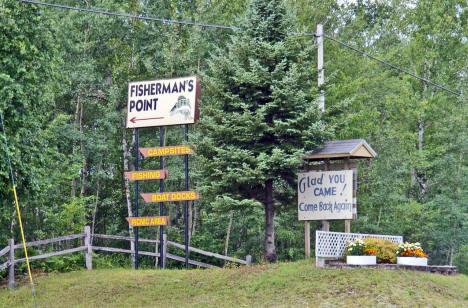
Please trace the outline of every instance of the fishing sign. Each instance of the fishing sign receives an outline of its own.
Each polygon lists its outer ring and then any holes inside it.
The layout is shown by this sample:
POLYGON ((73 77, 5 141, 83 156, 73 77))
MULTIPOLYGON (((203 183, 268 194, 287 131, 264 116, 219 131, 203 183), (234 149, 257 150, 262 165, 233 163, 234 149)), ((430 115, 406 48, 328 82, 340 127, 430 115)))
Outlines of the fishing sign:
POLYGON ((196 76, 148 81, 142 81, 130 82, 128 85, 128 94, 127 115, 126 128, 131 128, 163 126, 186 124, 194 124, 198 119, 199 115, 198 104, 198 100, 200 96, 201 86, 196 76))
POLYGON ((353 170, 341 170, 339 171, 326 171, 320 172, 314 171, 298 174, 298 220, 322 220, 349 219, 353 218, 353 170))

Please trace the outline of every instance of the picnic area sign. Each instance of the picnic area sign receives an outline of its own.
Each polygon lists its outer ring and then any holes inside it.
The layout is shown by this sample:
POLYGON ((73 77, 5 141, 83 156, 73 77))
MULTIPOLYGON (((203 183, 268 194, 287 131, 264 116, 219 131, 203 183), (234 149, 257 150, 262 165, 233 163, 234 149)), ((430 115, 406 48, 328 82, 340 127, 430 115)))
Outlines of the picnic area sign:
POLYGON ((200 96, 200 84, 195 76, 180 78, 130 82, 128 86, 128 98, 126 128, 134 128, 191 124, 195 123, 199 116, 198 105, 198 100, 200 96))
POLYGON ((126 219, 128 222, 132 227, 145 226, 165 226, 169 225, 169 216, 153 216, 151 217, 127 217, 126 219))
POLYGON ((298 220, 328 220, 349 219, 353 218, 353 170, 340 170, 338 171, 322 171, 320 172, 314 171, 298 174, 298 220))

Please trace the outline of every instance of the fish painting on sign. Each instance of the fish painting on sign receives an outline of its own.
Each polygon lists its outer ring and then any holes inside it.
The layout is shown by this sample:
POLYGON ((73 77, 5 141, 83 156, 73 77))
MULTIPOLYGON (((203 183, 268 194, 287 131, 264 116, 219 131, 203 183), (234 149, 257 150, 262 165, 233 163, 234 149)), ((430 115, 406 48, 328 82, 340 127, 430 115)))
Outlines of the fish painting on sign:
POLYGON ((184 115, 186 119, 190 116, 191 113, 190 102, 185 96, 179 96, 176 103, 171 110, 170 113, 171 116, 178 114, 184 115))

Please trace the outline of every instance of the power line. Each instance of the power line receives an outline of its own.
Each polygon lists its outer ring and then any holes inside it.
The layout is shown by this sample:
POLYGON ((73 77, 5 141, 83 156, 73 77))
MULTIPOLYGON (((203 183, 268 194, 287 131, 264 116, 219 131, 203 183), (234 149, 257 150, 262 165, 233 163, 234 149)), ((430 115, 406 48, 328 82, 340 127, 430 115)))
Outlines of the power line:
MULTIPOLYGON (((28 0, 17 0, 20 2, 51 7, 78 11, 113 16, 124 17, 159 22, 170 25, 173 24, 177 24, 195 26, 210 28, 214 28, 232 30, 238 30, 239 28, 232 26, 228 26, 212 24, 192 22, 167 19, 120 13, 99 10, 68 6, 43 2, 28 0)), ((429 80, 418 76, 406 70, 381 59, 375 57, 367 53, 325 34, 324 37, 341 45, 378 62, 382 64, 404 73, 429 84, 455 95, 460 96, 461 94, 429 80)), ((312 36, 317 37, 317 33, 304 32, 306 33, 296 32, 292 32, 292 34, 297 35, 312 36)))
POLYGON ((396 66, 388 62, 375 57, 365 52, 351 46, 336 39, 325 34, 324 33, 324 37, 350 49, 365 56, 381 63, 401 72, 405 73, 417 79, 432 85, 443 90, 455 95, 460 96, 461 94, 445 87, 435 83, 427 79, 418 76, 406 70, 396 66))
POLYGON ((114 16, 145 20, 151 21, 155 21, 160 22, 166 24, 176 24, 196 26, 212 28, 216 28, 225 29, 235 30, 236 28, 231 26, 227 26, 212 24, 183 21, 167 19, 128 14, 112 12, 99 10, 76 7, 42 2, 37 1, 25 0, 17 0, 20 2, 51 7, 72 10, 97 14, 114 16))

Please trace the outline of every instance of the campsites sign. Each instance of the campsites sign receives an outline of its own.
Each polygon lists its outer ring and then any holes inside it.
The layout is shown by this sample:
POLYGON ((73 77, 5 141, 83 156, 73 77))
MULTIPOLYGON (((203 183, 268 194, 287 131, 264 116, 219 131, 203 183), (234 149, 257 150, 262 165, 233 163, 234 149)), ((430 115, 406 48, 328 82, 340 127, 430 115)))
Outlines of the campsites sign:
POLYGON ((199 116, 198 105, 198 99, 200 95, 200 84, 195 76, 180 78, 130 82, 128 88, 128 93, 127 116, 126 127, 131 128, 165 126, 195 123, 199 116))
POLYGON ((353 170, 341 170, 339 171, 326 171, 320 172, 314 171, 298 174, 298 220, 324 220, 349 219, 353 218, 353 170))

